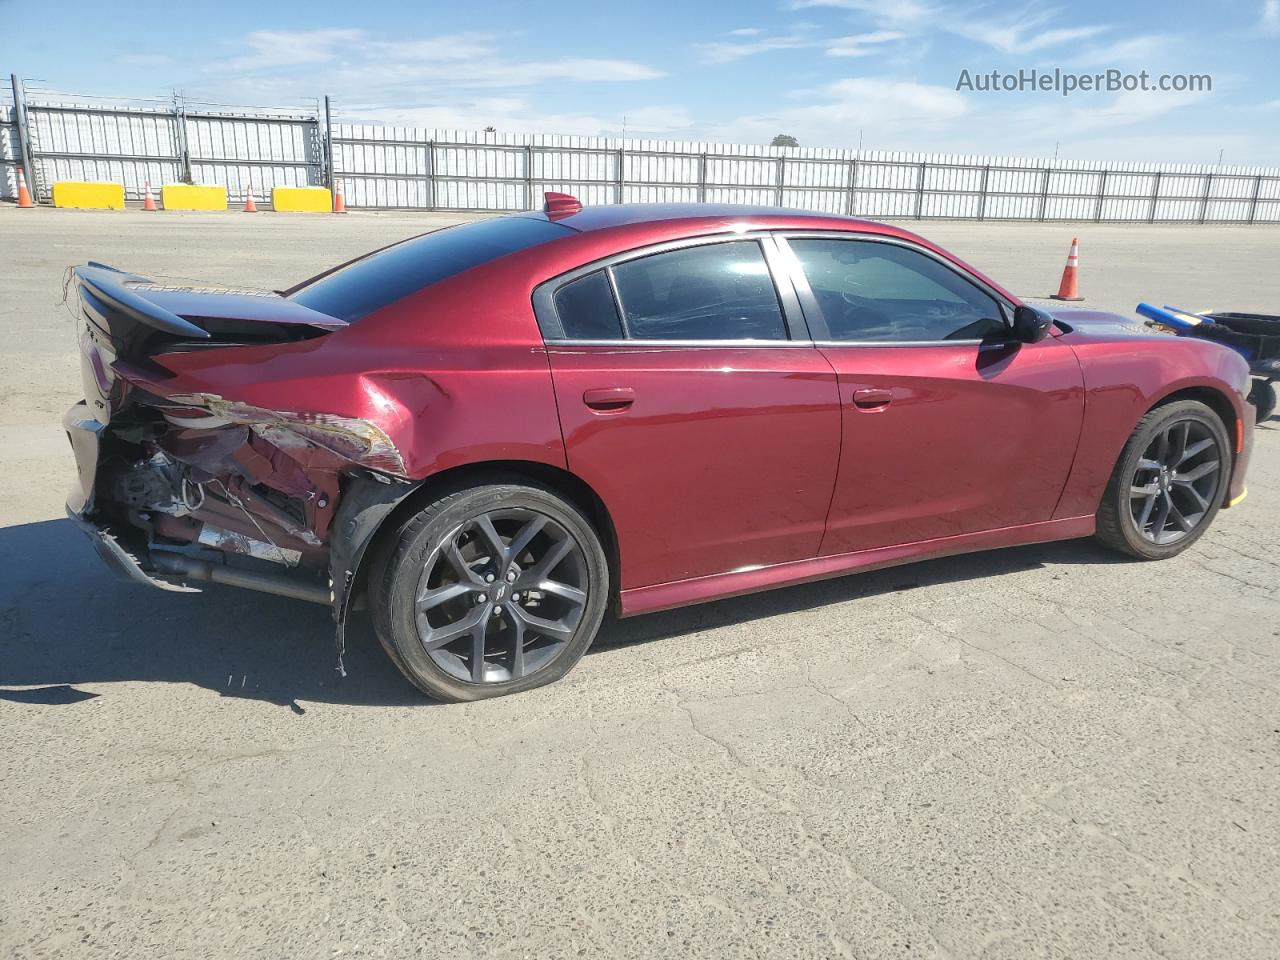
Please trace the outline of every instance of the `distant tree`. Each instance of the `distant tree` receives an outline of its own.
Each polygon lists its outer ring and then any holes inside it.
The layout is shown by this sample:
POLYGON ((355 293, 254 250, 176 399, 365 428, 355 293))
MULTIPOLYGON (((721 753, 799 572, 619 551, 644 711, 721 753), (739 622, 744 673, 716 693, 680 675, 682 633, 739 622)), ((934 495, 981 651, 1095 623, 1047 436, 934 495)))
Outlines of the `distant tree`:
POLYGON ((785 134, 778 134, 772 140, 769 146, 780 147, 798 147, 799 143, 795 137, 785 134))
POLYGON ((492 133, 496 132, 496 127, 489 125, 484 128, 483 132, 488 133, 492 133))

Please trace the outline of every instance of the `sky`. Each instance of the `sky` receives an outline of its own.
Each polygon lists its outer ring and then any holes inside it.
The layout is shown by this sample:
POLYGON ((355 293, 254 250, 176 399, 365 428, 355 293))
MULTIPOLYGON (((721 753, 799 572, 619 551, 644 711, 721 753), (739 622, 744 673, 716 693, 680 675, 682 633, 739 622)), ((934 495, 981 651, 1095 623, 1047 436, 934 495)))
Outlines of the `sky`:
POLYGON ((1077 159, 1280 165, 1280 0, 1156 0, 1007 3, 940 0, 807 0, 520 2, 485 0, 447 3, 401 0, 355 3, 226 0, 177 10, 172 3, 53 3, 47 8, 0 0, 0 71, 28 79, 28 88, 127 97, 167 96, 177 89, 190 99, 226 104, 295 105, 330 94, 339 120, 453 128, 761 143, 786 133, 803 145, 1077 159), (956 88, 962 76, 1056 69, 1076 73, 1105 71, 1209 74, 1212 91, 991 92, 956 88))

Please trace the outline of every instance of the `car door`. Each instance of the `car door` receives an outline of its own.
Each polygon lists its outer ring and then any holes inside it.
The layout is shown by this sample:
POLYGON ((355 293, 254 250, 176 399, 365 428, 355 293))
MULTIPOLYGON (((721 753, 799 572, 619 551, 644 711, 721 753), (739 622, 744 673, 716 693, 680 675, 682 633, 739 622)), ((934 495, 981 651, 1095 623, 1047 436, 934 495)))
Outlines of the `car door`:
POLYGON ((1083 375, 1073 351, 1052 335, 1036 345, 1017 343, 1009 335, 1010 306, 991 289, 932 252, 901 240, 826 234, 779 238, 780 258, 796 271, 793 281, 818 346, 837 372, 842 415, 842 453, 821 555, 830 555, 961 535, 1051 519, 1072 464, 1083 416, 1083 375))
POLYGON ((780 291, 770 265, 777 251, 768 236, 739 235, 657 246, 587 266, 538 286, 533 301, 546 344, 570 470, 597 491, 609 511, 619 542, 621 588, 627 589, 817 556, 838 464, 840 416, 836 375, 808 337, 789 279, 780 291))

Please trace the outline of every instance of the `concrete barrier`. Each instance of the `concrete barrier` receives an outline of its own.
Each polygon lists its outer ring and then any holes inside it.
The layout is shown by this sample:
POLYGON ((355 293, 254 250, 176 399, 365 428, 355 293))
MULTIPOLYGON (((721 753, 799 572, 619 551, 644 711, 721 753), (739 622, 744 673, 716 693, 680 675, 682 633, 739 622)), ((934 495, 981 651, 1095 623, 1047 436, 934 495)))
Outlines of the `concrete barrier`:
POLYGON ((332 213, 332 198, 329 189, 324 187, 275 187, 272 191, 272 205, 275 212, 324 213, 332 213))
POLYGON ((122 184, 105 182, 56 181, 51 185, 54 207, 85 209, 124 209, 124 188, 122 184))
POLYGON ((161 187, 162 206, 166 210, 209 211, 221 211, 227 209, 227 190, 225 186, 212 186, 181 184, 167 184, 161 187))

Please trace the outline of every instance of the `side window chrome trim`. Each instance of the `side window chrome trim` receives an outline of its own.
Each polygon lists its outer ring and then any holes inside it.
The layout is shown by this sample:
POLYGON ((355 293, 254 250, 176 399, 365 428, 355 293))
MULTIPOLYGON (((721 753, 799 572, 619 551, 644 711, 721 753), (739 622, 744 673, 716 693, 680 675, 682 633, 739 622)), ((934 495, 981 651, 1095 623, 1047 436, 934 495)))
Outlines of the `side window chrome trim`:
POLYGON ((535 315, 545 345, 593 345, 646 344, 662 346, 760 346, 813 345, 790 274, 779 260, 777 242, 772 232, 757 230, 738 233, 715 234, 664 242, 626 251, 593 261, 541 282, 533 289, 532 300, 535 315), (619 340, 583 340, 567 337, 555 306, 554 296, 561 287, 597 271, 603 270, 612 288, 624 333, 628 333, 625 311, 613 272, 613 266, 654 255, 694 247, 739 241, 756 241, 766 264, 789 340, 649 340, 628 338, 619 340))
POLYGON ((708 348, 718 347, 747 348, 815 348, 815 343, 810 340, 781 340, 737 339, 709 340, 617 339, 609 340, 559 338, 543 340, 546 347, 597 347, 645 349, 652 347, 685 347, 708 348))
POLYGON ((965 339, 949 340, 882 341, 828 340, 815 340, 814 345, 825 349, 836 348, 869 348, 878 349, 904 347, 960 347, 1008 345, 1002 341, 997 343, 977 339, 965 339))

